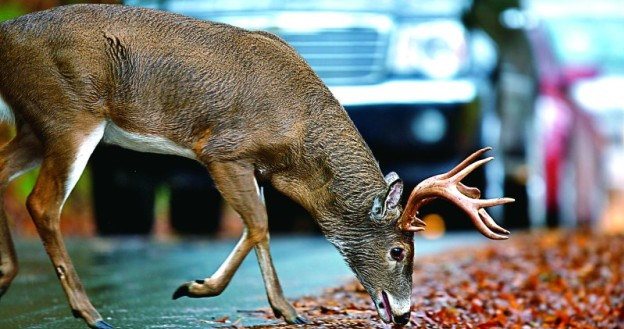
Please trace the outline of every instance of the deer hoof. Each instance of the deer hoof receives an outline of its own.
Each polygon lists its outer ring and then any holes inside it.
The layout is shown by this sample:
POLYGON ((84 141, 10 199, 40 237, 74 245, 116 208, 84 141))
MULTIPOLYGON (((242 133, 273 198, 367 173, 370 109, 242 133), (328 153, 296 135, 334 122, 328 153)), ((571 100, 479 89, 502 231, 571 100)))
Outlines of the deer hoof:
POLYGON ((99 329, 114 329, 114 327, 103 321, 97 321, 93 327, 92 325, 92 328, 99 329))
POLYGON ((183 284, 179 287, 177 288, 172 297, 173 300, 175 300, 181 297, 188 296, 189 296, 189 287, 187 283, 183 284))
POLYGON ((193 298, 212 297, 219 295, 223 291, 224 287, 210 279, 204 280, 197 280, 185 283, 180 286, 174 293, 172 297, 174 300, 184 296, 193 298))
POLYGON ((293 323, 296 324, 311 324, 307 319, 301 316, 297 316, 294 320, 293 323))
POLYGON ((284 320, 289 324, 311 324, 307 319, 301 316, 295 314, 295 316, 294 317, 290 317, 284 316, 284 320))

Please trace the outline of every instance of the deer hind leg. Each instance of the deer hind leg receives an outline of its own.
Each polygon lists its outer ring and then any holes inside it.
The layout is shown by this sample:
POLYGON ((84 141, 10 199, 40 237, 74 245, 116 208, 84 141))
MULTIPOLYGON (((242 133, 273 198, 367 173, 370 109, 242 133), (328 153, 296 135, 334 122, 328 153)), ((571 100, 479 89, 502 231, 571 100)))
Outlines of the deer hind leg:
POLYGON ((4 207, 4 193, 11 180, 36 166, 39 162, 41 158, 41 146, 29 127, 24 125, 19 127, 17 135, 6 145, 0 149, 0 297, 6 292, 17 273, 18 269, 17 259, 9 228, 7 216, 4 207))
POLYGON ((245 229, 240 240, 224 262, 211 277, 186 283, 180 286, 173 295, 174 300, 182 296, 195 297, 207 297, 219 295, 226 287, 241 263, 253 247, 255 247, 265 284, 268 298, 276 316, 283 316, 288 323, 306 323, 305 319, 297 315, 296 310, 285 299, 269 254, 269 246, 268 223, 266 210, 254 176, 254 169, 252 165, 233 162, 225 163, 212 163, 207 166, 215 182, 223 197, 235 211, 239 214, 245 225, 245 229))
POLYGON ((54 136, 46 136, 45 150, 38 179, 27 201, 27 206, 45 248, 66 295, 74 316, 84 319, 91 328, 109 329, 111 326, 102 321, 102 317, 92 305, 86 294, 65 247, 60 230, 60 215, 63 204, 83 171, 89 157, 104 134, 105 123, 101 122, 86 123, 81 121, 81 125, 68 135, 54 136))

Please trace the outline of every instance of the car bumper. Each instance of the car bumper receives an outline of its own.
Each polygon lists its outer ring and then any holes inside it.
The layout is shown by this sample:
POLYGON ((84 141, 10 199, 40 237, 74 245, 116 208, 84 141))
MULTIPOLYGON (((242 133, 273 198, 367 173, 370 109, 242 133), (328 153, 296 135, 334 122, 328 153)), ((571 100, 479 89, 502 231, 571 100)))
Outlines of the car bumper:
POLYGON ((330 89, 334 95, 344 107, 371 105, 408 104, 442 104, 469 103, 473 101, 477 98, 477 90, 475 82, 467 80, 442 80, 438 81, 428 80, 390 80, 382 83, 370 85, 344 86, 331 86, 330 89))

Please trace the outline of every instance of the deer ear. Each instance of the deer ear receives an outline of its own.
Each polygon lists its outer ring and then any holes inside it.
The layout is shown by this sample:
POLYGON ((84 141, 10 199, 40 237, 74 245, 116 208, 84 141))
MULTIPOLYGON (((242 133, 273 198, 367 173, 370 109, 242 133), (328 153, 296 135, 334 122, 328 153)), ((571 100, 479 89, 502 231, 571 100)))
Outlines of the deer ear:
POLYGON ((385 176, 385 180, 388 185, 386 192, 375 197, 371 210, 371 214, 374 220, 382 220, 386 215, 388 211, 393 209, 397 207, 399 203, 402 194, 403 188, 403 182, 394 171, 385 176))
POLYGON ((389 185, 388 190, 386 194, 384 205, 384 213, 386 209, 392 209, 397 207, 401 198, 403 190, 403 182, 395 172, 391 172, 385 176, 385 182, 389 185))
POLYGON ((385 209, 383 200, 382 195, 379 195, 374 198, 373 203, 371 210, 371 216, 373 219, 378 221, 383 219, 384 216, 386 211, 385 209))

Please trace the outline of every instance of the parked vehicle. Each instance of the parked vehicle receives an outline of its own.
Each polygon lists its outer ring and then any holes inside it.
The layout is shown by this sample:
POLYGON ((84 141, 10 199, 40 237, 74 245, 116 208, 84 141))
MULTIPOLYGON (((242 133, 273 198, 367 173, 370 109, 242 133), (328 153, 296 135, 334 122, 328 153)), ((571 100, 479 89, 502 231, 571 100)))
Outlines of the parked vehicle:
POLYGON ((527 1, 527 8, 539 18, 539 26, 533 32, 536 49, 540 49, 544 70, 550 70, 550 74, 542 79, 541 122, 543 127, 542 134, 550 134, 557 143, 550 143, 550 147, 544 149, 543 156, 546 198, 546 215, 555 211, 559 213, 560 221, 571 225, 597 222, 605 202, 605 191, 615 180, 614 172, 606 170, 623 153, 624 105, 620 93, 624 88, 624 38, 620 32, 624 27, 624 4, 618 1, 579 1, 561 6, 559 2, 549 1, 527 1), (558 168, 559 176, 554 173, 558 168))
POLYGON ((520 0, 473 0, 470 7, 463 15, 463 23, 473 31, 483 31, 496 46, 496 65, 489 79, 490 99, 485 101, 486 109, 483 116, 483 134, 484 144, 494 146, 494 155, 500 160, 493 166, 486 167, 487 185, 486 195, 491 196, 502 193, 514 198, 516 202, 505 205, 504 209, 494 209, 509 228, 524 228, 529 226, 529 209, 531 208, 527 191, 527 186, 529 168, 528 161, 535 145, 532 141, 531 126, 535 114, 534 110, 537 96, 538 82, 536 64, 529 40, 523 25, 518 23, 519 15, 512 15, 519 12, 520 0))
POLYGON ((613 78, 613 74, 620 75, 615 68, 621 67, 623 52, 616 46, 622 44, 617 30, 624 21, 624 5, 612 0, 595 1, 521 0, 474 0, 469 15, 463 17, 469 27, 484 29, 497 45, 497 66, 492 81, 495 109, 484 113, 484 142, 495 147, 496 156, 503 160, 487 168, 488 189, 486 196, 501 193, 515 198, 517 202, 505 206, 504 224, 509 227, 573 226, 592 223, 598 219, 603 208, 606 187, 604 172, 605 156, 612 158, 605 151, 604 139, 617 140, 621 144, 622 125, 618 101, 604 101, 617 99, 618 78, 613 78), (581 101, 578 92, 583 90, 586 97, 581 101), (586 91, 600 89, 601 93, 586 91), (610 104, 608 110, 604 109, 606 103, 610 104))
MULTIPOLYGON (((129 0, 125 4, 160 9, 208 20, 222 22, 249 29, 269 31, 281 37, 298 51, 324 81, 344 107, 379 161, 384 172, 397 171, 409 189, 424 178, 447 170, 464 157, 481 146, 482 88, 491 66, 487 56, 474 56, 473 38, 461 23, 460 16, 468 2, 462 1, 302 1, 253 1, 129 0)), ((292 218, 302 215, 303 211, 268 189, 266 198, 270 209, 284 209, 288 214, 271 213, 272 221, 284 219, 278 226, 288 228, 294 225, 292 218), (271 202, 280 202, 281 207, 271 207, 271 202)), ((112 179, 96 180, 95 188, 109 191, 118 190, 120 182, 112 179)), ((467 182, 483 188, 485 184, 481 170, 467 182)), ((99 175, 96 168, 115 156, 108 155, 97 159, 95 176, 99 175)), ((100 193, 100 197, 118 197, 124 194, 100 193)), ((177 168, 174 174, 179 175, 186 170, 177 168)), ((144 160, 154 166, 148 154, 144 160)), ((102 205, 111 204, 110 200, 102 200, 102 205)), ((118 173, 124 173, 124 168, 118 167, 118 173)), ((115 217, 111 212, 105 217, 115 217)), ((133 190, 130 194, 141 193, 133 190)))
MULTIPOLYGON (((515 90, 523 84, 516 73, 521 71, 513 60, 507 62, 507 72, 503 71, 501 81, 502 95, 510 100, 499 102, 499 123, 506 120, 515 123, 507 126, 519 131, 509 134, 519 136, 522 131, 525 137, 500 148, 502 151, 525 148, 523 152, 508 152, 502 156, 515 158, 515 168, 527 168, 516 171, 509 165, 501 172, 507 183, 516 172, 524 173, 526 180, 516 180, 519 191, 526 191, 526 207, 529 211, 530 224, 535 227, 563 225, 568 226, 585 225, 597 221, 604 206, 606 187, 604 166, 614 145, 622 145, 622 101, 608 101, 618 99, 616 90, 623 88, 622 79, 613 76, 621 76, 621 68, 624 61, 624 52, 617 48, 620 44, 618 28, 624 27, 624 7, 614 1, 587 2, 535 1, 522 1, 523 12, 517 8, 501 12, 500 21, 509 28, 515 28, 526 36, 537 73, 535 107, 524 111, 533 114, 514 118, 512 107, 522 102, 522 95, 515 94, 520 101, 513 101, 515 90), (605 138, 611 147, 605 148, 605 138)), ((510 129, 503 128, 500 137, 505 143, 503 134, 510 129)), ((506 191, 506 195, 517 196, 506 191)))

